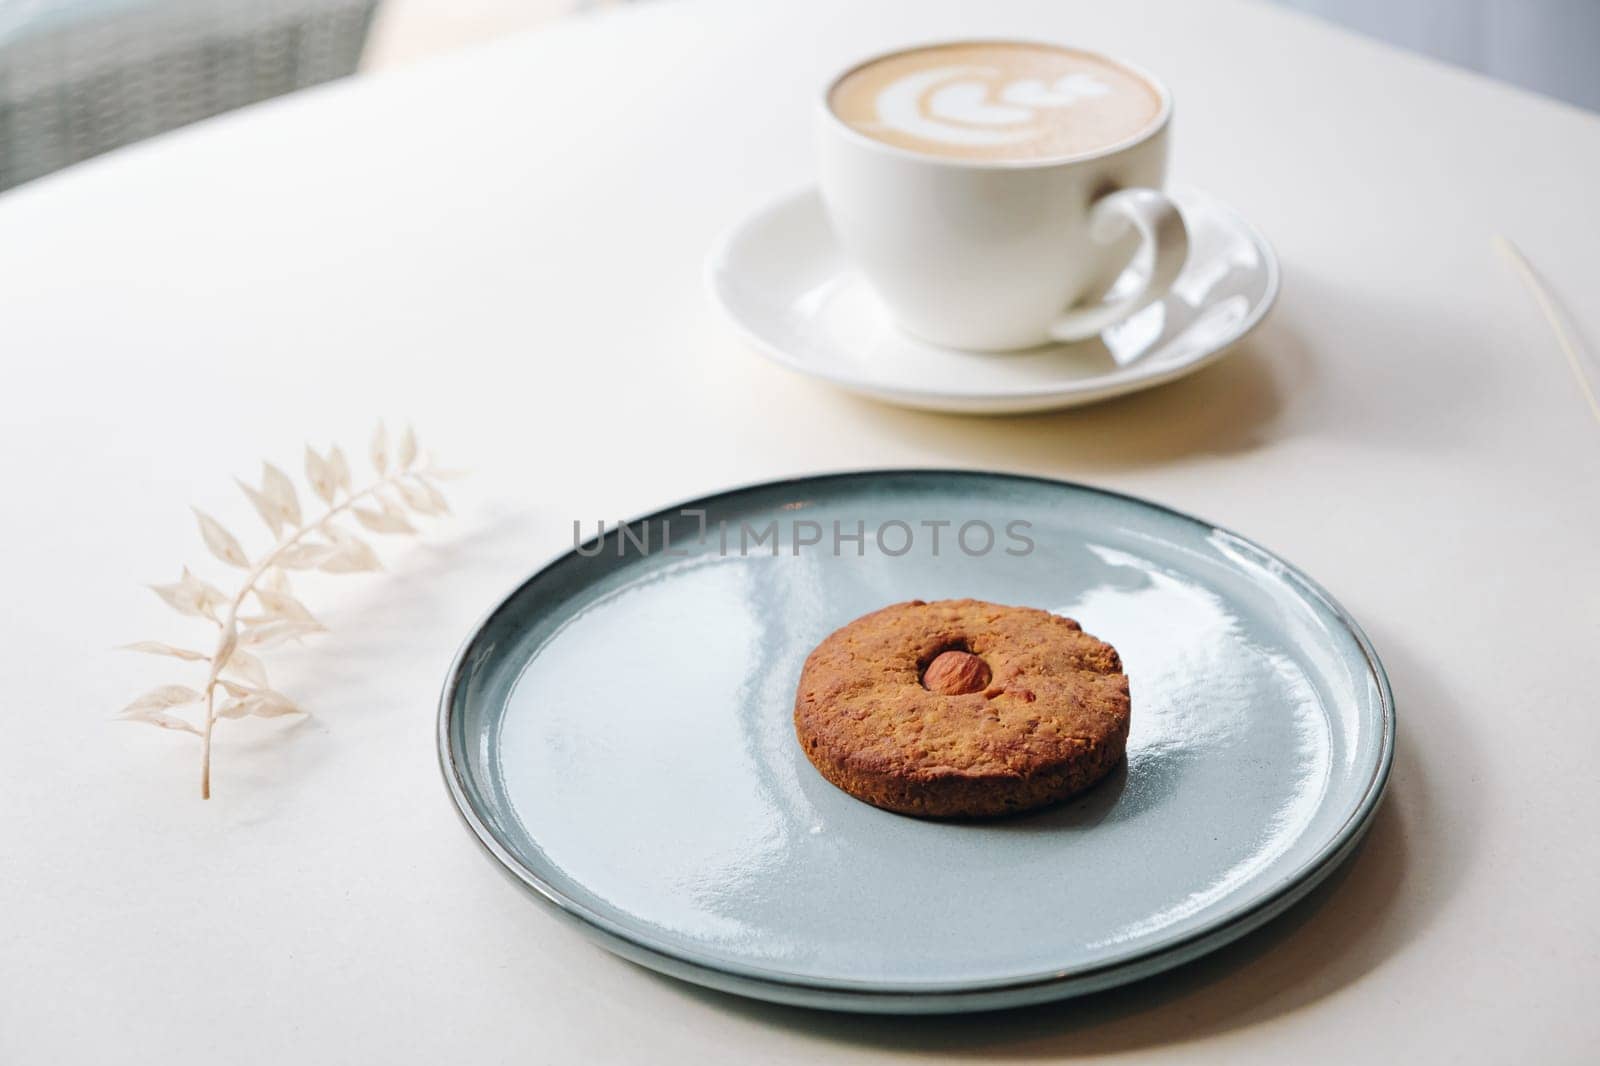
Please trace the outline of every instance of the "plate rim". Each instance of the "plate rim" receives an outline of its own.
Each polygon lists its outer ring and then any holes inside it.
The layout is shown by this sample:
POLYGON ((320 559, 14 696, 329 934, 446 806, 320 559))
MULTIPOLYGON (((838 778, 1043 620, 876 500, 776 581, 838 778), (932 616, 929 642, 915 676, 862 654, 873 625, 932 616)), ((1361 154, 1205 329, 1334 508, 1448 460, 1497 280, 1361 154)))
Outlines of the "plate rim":
POLYGON ((1281 289, 1281 266, 1274 247, 1253 223, 1220 199, 1196 187, 1179 184, 1169 187, 1174 196, 1204 201, 1208 208, 1226 216, 1246 234, 1261 254, 1267 281, 1262 297, 1228 337, 1199 356, 1160 371, 1143 374, 1120 372, 1071 382, 1019 386, 976 392, 925 389, 820 368, 795 357, 753 326, 727 297, 723 281, 732 247, 754 222, 805 200, 815 200, 822 212, 820 189, 813 182, 772 197, 750 211, 718 236, 704 262, 703 280, 710 297, 741 338, 771 362, 801 376, 898 406, 952 413, 1024 413, 1083 406, 1159 386, 1187 376, 1222 358, 1258 327, 1276 303, 1281 289))
POLYGON ((629 524, 662 520, 688 507, 725 503, 743 495, 804 484, 861 482, 900 477, 964 477, 1078 491, 1155 511, 1224 536, 1274 562, 1305 593, 1320 602, 1358 646, 1378 694, 1381 725, 1376 763, 1358 801, 1335 832, 1306 860, 1247 908, 1172 940, 1157 942, 1135 953, 1089 965, 997 978, 926 982, 877 981, 852 978, 821 978, 725 960, 679 948, 605 917, 557 888, 511 854, 469 798, 452 732, 457 695, 468 678, 463 668, 495 619, 549 570, 579 554, 577 546, 555 553, 519 582, 476 621, 451 660, 440 695, 436 723, 436 753, 446 789, 463 825, 501 871, 562 917, 599 939, 605 948, 658 971, 712 987, 780 1002, 867 1011, 968 1010, 1065 998, 1138 979, 1194 959, 1256 929, 1298 901, 1347 858, 1365 834, 1384 797, 1395 757, 1396 711, 1388 675, 1372 643, 1357 621, 1324 587, 1279 554, 1227 528, 1148 498, 1066 479, 977 468, 929 467, 866 467, 752 481, 686 499, 629 520, 629 524))

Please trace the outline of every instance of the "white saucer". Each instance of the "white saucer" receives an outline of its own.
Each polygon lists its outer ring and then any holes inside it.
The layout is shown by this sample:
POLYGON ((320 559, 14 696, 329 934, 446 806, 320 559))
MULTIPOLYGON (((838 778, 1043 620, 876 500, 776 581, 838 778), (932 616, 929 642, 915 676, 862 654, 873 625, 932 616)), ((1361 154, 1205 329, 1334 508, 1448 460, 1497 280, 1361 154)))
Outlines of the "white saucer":
POLYGON ((1233 211, 1194 190, 1173 190, 1190 232, 1191 257, 1168 296, 1092 340, 1050 345, 1015 353, 986 354, 939 347, 899 332, 862 277, 848 265, 834 239, 815 188, 776 201, 746 218, 720 241, 707 263, 708 282, 715 299, 760 351, 790 369, 893 404, 931 410, 991 414, 1047 410, 1087 404, 1175 380, 1215 360, 1259 322, 1275 300, 1279 283, 1278 261, 1267 241, 1233 211))

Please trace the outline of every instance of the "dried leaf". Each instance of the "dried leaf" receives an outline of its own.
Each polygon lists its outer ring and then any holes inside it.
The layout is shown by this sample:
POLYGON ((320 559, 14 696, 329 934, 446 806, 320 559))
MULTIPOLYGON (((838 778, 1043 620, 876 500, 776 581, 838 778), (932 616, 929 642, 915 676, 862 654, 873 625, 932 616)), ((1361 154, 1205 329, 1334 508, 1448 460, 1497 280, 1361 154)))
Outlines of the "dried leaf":
POLYGON ((404 506, 386 493, 382 493, 377 497, 383 511, 390 520, 403 524, 407 533, 416 533, 416 529, 411 524, 404 506))
POLYGON ((395 482, 395 486, 405 504, 417 513, 426 515, 432 514, 430 502, 425 491, 420 488, 410 479, 403 479, 395 482))
POLYGON ((260 581, 260 587, 266 588, 271 591, 287 595, 291 591, 288 576, 282 569, 275 567, 265 572, 260 581))
POLYGON ((407 504, 419 513, 432 516, 448 513, 448 504, 440 491, 416 474, 411 477, 396 482, 396 486, 407 504))
POLYGON ((437 509, 437 513, 447 515, 451 513, 451 509, 447 499, 439 488, 427 479, 419 477, 418 482, 427 494, 432 505, 437 509))
POLYGON ((388 454, 387 433, 384 424, 380 419, 376 427, 369 446, 369 456, 374 469, 380 477, 386 475, 388 471, 388 454))
POLYGON ((235 478, 236 483, 247 497, 258 514, 268 527, 274 538, 280 536, 285 523, 282 515, 267 497, 242 480, 235 478))
POLYGON ((263 587, 259 587, 254 590, 256 598, 269 616, 273 618, 312 622, 316 621, 307 608, 291 595, 263 587))
POLYGON ((259 694, 252 698, 251 714, 258 717, 272 718, 295 714, 308 714, 282 694, 268 691, 259 694))
POLYGON ((313 569, 321 566, 324 562, 335 550, 333 546, 320 544, 300 543, 290 547, 278 556, 278 565, 287 569, 313 569))
POLYGON ((159 710, 143 710, 137 712, 125 713, 120 716, 121 720, 146 723, 165 729, 186 732, 201 736, 201 731, 195 726, 181 717, 159 710))
POLYGON ((236 648, 231 654, 223 668, 224 672, 230 673, 259 688, 266 688, 269 683, 265 669, 260 659, 242 648, 236 648))
POLYGON ((221 686, 232 696, 241 698, 246 697, 258 691, 258 689, 220 676, 216 682, 221 686))
POLYGON ((165 585, 154 585, 148 586, 168 604, 183 614, 214 619, 214 614, 202 608, 200 604, 181 582, 165 585))
POLYGON ((236 619, 230 617, 225 624, 218 647, 214 654, 215 661, 225 662, 231 657, 239 642, 239 633, 236 619))
POLYGON ((398 463, 401 469, 409 469, 415 461, 417 456, 417 440, 412 426, 407 424, 403 431, 398 446, 398 463))
POLYGON ((196 577, 185 567, 182 572, 183 580, 189 583, 193 588, 198 599, 203 606, 215 609, 223 607, 229 602, 229 597, 219 589, 205 581, 196 577))
POLYGON ((344 545, 329 556, 318 569, 328 573, 344 573, 375 571, 383 569, 381 562, 371 547, 363 543, 344 545))
POLYGON ((181 613, 217 621, 216 608, 225 604, 228 600, 218 589, 197 578, 185 567, 179 582, 167 585, 154 585, 150 586, 164 601, 181 613))
POLYGON ((272 690, 262 690, 237 699, 226 702, 217 712, 217 716, 223 718, 239 718, 250 716, 269 718, 305 713, 286 697, 272 690))
POLYGON ((325 630, 319 623, 296 620, 280 620, 269 622, 246 629, 240 636, 240 642, 243 646, 260 649, 274 646, 289 640, 293 640, 325 630))
POLYGON ((186 686, 173 684, 160 686, 149 691, 128 705, 119 713, 123 716, 129 716, 197 702, 203 698, 201 693, 186 686))
POLYGON ((387 505, 387 501, 383 501, 386 505, 382 511, 356 507, 351 510, 362 526, 374 532, 404 534, 417 532, 403 514, 393 510, 387 505))
POLYGON ((285 526, 298 527, 302 521, 299 501, 293 482, 281 469, 268 462, 263 462, 262 492, 283 519, 285 526))
POLYGON ((203 653, 170 645, 162 642, 152 641, 141 641, 120 646, 122 650, 127 650, 172 657, 187 661, 203 661, 208 660, 209 656, 203 653))
POLYGON ((195 508, 194 512, 197 518, 206 546, 218 559, 236 567, 247 569, 252 565, 236 538, 221 525, 205 513, 195 508))
POLYGON ((335 501, 336 481, 328 462, 308 444, 305 449, 305 469, 308 481, 317 495, 326 503, 331 504, 335 501))
POLYGON ((368 542, 331 526, 328 533, 333 542, 329 556, 318 566, 322 571, 332 573, 343 573, 381 570, 383 564, 368 542))
POLYGON ((330 449, 328 457, 328 464, 338 487, 348 495, 352 492, 351 471, 347 460, 341 448, 337 445, 333 445, 330 449))

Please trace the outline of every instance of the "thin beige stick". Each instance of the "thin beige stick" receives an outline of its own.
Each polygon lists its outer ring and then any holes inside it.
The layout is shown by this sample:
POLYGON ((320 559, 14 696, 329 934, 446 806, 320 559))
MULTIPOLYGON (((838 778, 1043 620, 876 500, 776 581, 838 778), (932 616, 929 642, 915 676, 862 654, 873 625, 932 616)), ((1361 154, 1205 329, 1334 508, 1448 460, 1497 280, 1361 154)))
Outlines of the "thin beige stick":
POLYGON ((1577 343, 1568 330, 1551 294, 1541 281, 1524 255, 1507 237, 1495 236, 1494 241, 1495 248, 1507 258, 1533 296, 1541 311, 1550 325, 1596 421, 1600 424, 1600 400, 1590 379, 1577 343))

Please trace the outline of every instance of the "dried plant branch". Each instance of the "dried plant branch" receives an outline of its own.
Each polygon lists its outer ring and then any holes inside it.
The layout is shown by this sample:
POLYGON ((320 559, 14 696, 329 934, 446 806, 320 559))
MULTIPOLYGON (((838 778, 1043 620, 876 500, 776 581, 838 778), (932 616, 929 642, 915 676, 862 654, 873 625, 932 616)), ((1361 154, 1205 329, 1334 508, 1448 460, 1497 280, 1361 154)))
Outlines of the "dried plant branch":
POLYGON ((415 534, 411 517, 447 515, 448 505, 436 482, 448 476, 419 454, 415 434, 407 426, 395 446, 392 465, 389 438, 381 421, 368 448, 376 479, 361 489, 353 489, 349 463, 336 445, 324 456, 308 445, 305 454, 305 478, 324 509, 306 520, 292 478, 270 463, 264 463, 261 488, 238 483, 276 542, 253 562, 237 538, 213 518, 196 510, 201 536, 209 551, 220 561, 246 573, 237 591, 230 596, 184 569, 178 582, 151 587, 161 599, 180 613, 207 620, 218 632, 210 653, 150 640, 127 645, 125 649, 208 664, 203 686, 166 685, 155 688, 124 708, 118 717, 198 736, 201 744, 201 796, 210 797, 213 731, 219 719, 268 718, 307 713, 271 686, 257 651, 325 630, 290 590, 287 570, 345 573, 382 569, 372 545, 338 522, 351 517, 362 529, 389 534, 415 534), (180 707, 201 707, 198 723, 173 712, 180 707), (252 601, 257 613, 243 614, 252 601))
POLYGON ((1553 297, 1520 250, 1509 239, 1498 235, 1494 240, 1495 247, 1510 263, 1528 289, 1551 328, 1595 420, 1600 423, 1600 399, 1585 367, 1577 342, 1568 330, 1563 317, 1559 312, 1553 297))

